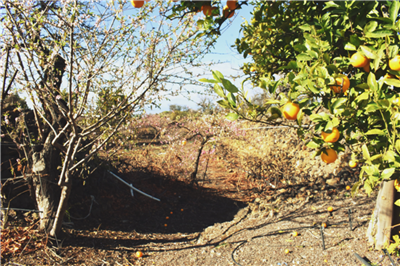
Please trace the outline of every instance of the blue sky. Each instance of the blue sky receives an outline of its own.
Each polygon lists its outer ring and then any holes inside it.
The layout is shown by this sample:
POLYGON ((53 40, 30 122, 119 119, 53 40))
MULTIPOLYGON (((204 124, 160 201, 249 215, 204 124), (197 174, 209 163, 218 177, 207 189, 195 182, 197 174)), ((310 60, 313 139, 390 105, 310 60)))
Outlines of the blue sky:
MULTIPOLYGON (((231 47, 235 42, 236 39, 241 37, 240 28, 241 24, 246 20, 251 21, 251 13, 253 6, 249 5, 247 6, 243 6, 231 20, 233 22, 229 27, 219 38, 212 52, 204 57, 203 62, 207 63, 212 61, 219 62, 226 62, 211 68, 220 71, 225 77, 234 74, 244 74, 239 68, 245 62, 249 62, 249 58, 244 59, 242 55, 237 52, 235 47, 231 47)), ((189 99, 183 96, 169 97, 169 101, 165 100, 161 102, 161 109, 146 109, 146 113, 156 113, 169 110, 169 105, 175 104, 183 106, 187 106, 192 109, 197 109, 200 107, 194 102, 199 102, 201 96, 191 94, 189 99)), ((238 87, 241 86, 241 80, 237 80, 233 83, 238 87)), ((211 72, 209 77, 205 76, 205 78, 210 78, 211 72)))

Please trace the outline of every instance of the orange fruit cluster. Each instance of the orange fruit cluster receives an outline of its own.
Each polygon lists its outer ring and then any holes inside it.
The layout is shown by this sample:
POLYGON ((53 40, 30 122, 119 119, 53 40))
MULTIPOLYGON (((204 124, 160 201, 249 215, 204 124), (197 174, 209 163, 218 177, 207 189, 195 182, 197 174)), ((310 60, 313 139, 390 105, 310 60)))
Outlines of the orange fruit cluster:
POLYGON ((140 251, 137 251, 135 255, 136 255, 137 258, 141 258, 143 255, 144 254, 140 251))
POLYGON ((339 93, 344 93, 349 89, 350 85, 350 81, 348 77, 344 75, 339 75, 339 76, 335 78, 335 81, 338 86, 331 86, 331 88, 334 92, 338 94, 339 93))
POLYGON ((349 162, 349 167, 353 168, 357 167, 357 162, 356 162, 352 160, 349 162))
POLYGON ((369 67, 370 60, 366 57, 362 55, 363 54, 356 52, 358 53, 354 53, 351 57, 351 63, 354 67, 358 68, 362 68, 365 70, 363 71, 369 72, 370 70, 370 65, 369 67))
POLYGON ((338 157, 336 151, 330 148, 328 149, 326 149, 326 153, 324 152, 321 153, 321 158, 325 163, 330 164, 328 163, 333 163, 338 157))
POLYGON ((396 179, 394 182, 394 186, 396 190, 396 191, 400 192, 400 183, 399 185, 400 181, 399 179, 396 179))
POLYGON ((284 117, 289 120, 296 120, 297 118, 297 116, 300 110, 300 108, 298 104, 291 102, 289 102, 283 106, 282 112, 284 117))
POLYGON ((392 70, 396 71, 400 71, 400 55, 396 55, 395 57, 389 60, 389 68, 392 70))
POLYGON ((321 133, 322 139, 326 142, 332 143, 336 142, 339 138, 340 137, 340 133, 338 129, 336 127, 332 128, 332 133, 327 133, 323 132, 321 133))

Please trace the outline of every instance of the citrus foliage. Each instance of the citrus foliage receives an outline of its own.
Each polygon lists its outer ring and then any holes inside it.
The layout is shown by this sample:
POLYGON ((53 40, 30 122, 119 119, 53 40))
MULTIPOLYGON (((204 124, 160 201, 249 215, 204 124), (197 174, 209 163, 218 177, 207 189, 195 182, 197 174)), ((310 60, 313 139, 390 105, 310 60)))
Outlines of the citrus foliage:
POLYGON ((221 73, 213 72, 214 79, 202 81, 214 83, 214 91, 224 99, 217 102, 222 106, 231 110, 228 119, 244 119, 267 123, 287 123, 286 119, 282 118, 282 111, 279 107, 291 102, 298 103, 301 109, 297 116, 298 134, 307 141, 307 146, 316 150, 316 154, 325 157, 330 154, 331 149, 337 152, 345 151, 346 145, 352 152, 352 160, 362 163, 361 179, 354 188, 362 184, 368 194, 380 181, 393 179, 398 176, 400 165, 399 107, 396 101, 400 87, 400 73, 395 60, 390 64, 390 60, 397 57, 398 53, 400 22, 398 18, 400 3, 395 1, 381 2, 344 1, 340 2, 267 2, 255 3, 252 22, 243 24, 242 29, 245 36, 236 42, 237 49, 246 57, 251 53, 254 63, 243 66, 244 73, 249 74, 250 65, 257 71, 250 73, 252 82, 270 93, 271 98, 261 106, 254 105, 243 88, 239 90, 228 80, 224 79, 221 73), (320 132, 331 134, 336 127, 340 134, 338 141, 325 142, 320 132), (351 58, 354 52, 364 56, 369 62, 356 62, 351 58), (274 74, 278 74, 283 78, 276 80, 274 74))

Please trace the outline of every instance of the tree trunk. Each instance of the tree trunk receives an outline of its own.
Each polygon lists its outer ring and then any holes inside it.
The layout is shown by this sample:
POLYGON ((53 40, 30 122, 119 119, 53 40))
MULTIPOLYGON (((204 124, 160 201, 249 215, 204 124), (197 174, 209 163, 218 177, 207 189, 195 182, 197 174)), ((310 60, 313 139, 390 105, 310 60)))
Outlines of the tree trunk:
POLYGON ((46 232, 50 232, 52 225, 53 225, 56 212, 56 205, 59 201, 60 193, 61 193, 60 188, 57 184, 58 180, 58 173, 57 166, 61 165, 61 157, 58 151, 52 146, 51 142, 54 137, 54 133, 51 132, 45 142, 42 149, 36 148, 33 153, 32 157, 34 177, 33 178, 33 182, 37 207, 40 212, 40 230, 44 230, 46 232))
POLYGON ((394 181, 384 182, 378 194, 376 202, 376 206, 372 215, 367 232, 368 241, 376 250, 380 250, 388 246, 390 239, 393 213, 394 199, 394 181))

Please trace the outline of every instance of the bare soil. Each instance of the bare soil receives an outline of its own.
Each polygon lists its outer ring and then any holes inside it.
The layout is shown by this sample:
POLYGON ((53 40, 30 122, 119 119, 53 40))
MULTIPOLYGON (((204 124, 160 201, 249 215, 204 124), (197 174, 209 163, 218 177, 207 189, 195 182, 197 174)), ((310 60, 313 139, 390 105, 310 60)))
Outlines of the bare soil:
POLYGON ((156 201, 135 192, 133 198, 129 188, 104 172, 87 181, 85 185, 77 184, 71 196, 70 205, 62 234, 58 240, 50 239, 36 231, 35 216, 31 214, 25 216, 18 212, 10 213, 8 228, 2 231, 2 264, 7 265, 285 265, 362 265, 355 253, 376 265, 390 265, 389 259, 383 252, 370 249, 365 236, 371 214, 374 207, 376 194, 369 197, 361 193, 352 198, 345 187, 349 180, 339 180, 338 184, 328 185, 321 179, 311 183, 271 186, 268 180, 250 179, 241 171, 217 157, 211 159, 207 177, 196 185, 189 185, 187 181, 164 177, 152 172, 137 171, 129 162, 129 156, 122 157, 115 169, 120 170, 116 174, 139 189, 161 200, 156 201), (134 255, 139 250, 145 255, 139 259, 134 255), (326 209, 330 205, 335 210, 330 214, 326 209), (326 223, 327 227, 321 230, 321 223, 326 223), (299 236, 291 235, 295 230, 299 236))

